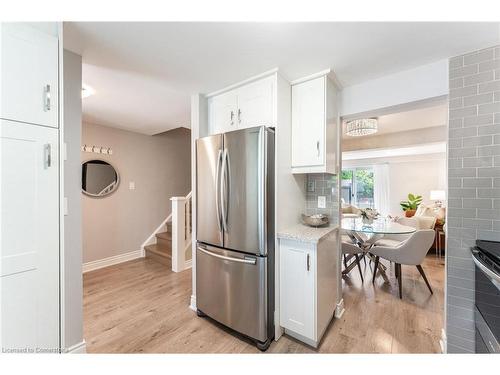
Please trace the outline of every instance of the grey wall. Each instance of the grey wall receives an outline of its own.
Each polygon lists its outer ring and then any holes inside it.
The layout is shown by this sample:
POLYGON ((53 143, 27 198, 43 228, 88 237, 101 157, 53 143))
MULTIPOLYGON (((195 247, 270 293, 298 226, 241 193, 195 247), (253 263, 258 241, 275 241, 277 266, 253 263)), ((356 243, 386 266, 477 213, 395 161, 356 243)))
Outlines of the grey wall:
POLYGON ((81 126, 82 109, 81 105, 82 69, 81 56, 65 50, 63 58, 64 82, 64 141, 66 145, 66 159, 64 163, 64 195, 67 199, 68 213, 64 217, 64 303, 63 307, 64 329, 62 333, 65 349, 80 343, 83 339, 82 316, 82 235, 81 227, 82 223, 80 162, 81 126))
POLYGON ((100 146, 113 148, 113 154, 109 155, 81 152, 82 161, 98 158, 107 161, 115 167, 119 175, 120 184, 115 192, 103 198, 92 198, 82 194, 83 210, 83 262, 93 261, 134 251, 141 250, 141 245, 171 212, 171 203, 169 199, 173 196, 185 196, 191 189, 191 154, 190 133, 188 129, 181 128, 153 136, 149 136, 113 128, 90 124, 83 124, 83 144, 100 146), (135 190, 129 190, 130 181, 135 181, 135 190))
POLYGON ((316 173, 307 175, 305 192, 306 190, 306 207, 305 212, 307 215, 320 214, 324 214, 328 215, 332 224, 338 224, 338 193, 337 182, 338 176, 320 173, 316 173), (318 196, 326 196, 326 208, 317 208, 318 196), (314 192, 308 191, 309 182, 314 184, 314 192))
POLYGON ((478 238, 482 239, 500 241, 500 46, 449 59, 450 106, 449 117, 448 189, 447 278, 447 314, 446 318, 448 353, 474 352, 474 326, 473 317, 474 295, 474 267, 471 259, 470 248, 478 238))

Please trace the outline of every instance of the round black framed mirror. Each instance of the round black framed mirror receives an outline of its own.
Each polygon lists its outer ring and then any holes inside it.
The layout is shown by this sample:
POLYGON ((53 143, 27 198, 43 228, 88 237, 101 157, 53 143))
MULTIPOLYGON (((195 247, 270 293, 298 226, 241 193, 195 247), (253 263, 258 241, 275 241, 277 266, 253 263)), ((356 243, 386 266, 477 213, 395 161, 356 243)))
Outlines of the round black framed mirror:
POLYGON ((115 168, 108 162, 101 160, 94 159, 83 162, 82 167, 82 192, 89 196, 99 198, 104 197, 114 192, 118 188, 119 182, 119 175, 115 168))

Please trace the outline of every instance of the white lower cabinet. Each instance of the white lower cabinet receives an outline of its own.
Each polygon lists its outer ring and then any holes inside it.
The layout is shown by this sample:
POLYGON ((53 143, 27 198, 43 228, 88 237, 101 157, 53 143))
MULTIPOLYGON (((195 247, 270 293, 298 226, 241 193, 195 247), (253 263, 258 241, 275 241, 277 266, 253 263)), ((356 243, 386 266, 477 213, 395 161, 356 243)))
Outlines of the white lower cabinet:
POLYGON ((280 284, 281 288, 280 299, 281 299, 280 308, 281 315, 280 322, 283 327, 305 337, 314 339, 315 335, 315 326, 314 322, 316 298, 315 291, 315 269, 316 265, 315 250, 312 245, 305 246, 299 243, 282 240, 280 248, 280 284))
POLYGON ((336 230, 330 236, 317 243, 305 242, 283 238, 279 240, 280 276, 279 280, 280 288, 280 326, 285 329, 285 333, 314 347, 318 347, 324 333, 334 314, 337 296, 337 260, 338 254, 337 249, 336 230))
POLYGON ((0 279, 1 313, 0 346, 5 350, 25 349, 32 350, 57 350, 59 346, 59 195, 58 130, 53 128, 0 120, 0 170, 1 188, 0 195, 1 217, 0 279))

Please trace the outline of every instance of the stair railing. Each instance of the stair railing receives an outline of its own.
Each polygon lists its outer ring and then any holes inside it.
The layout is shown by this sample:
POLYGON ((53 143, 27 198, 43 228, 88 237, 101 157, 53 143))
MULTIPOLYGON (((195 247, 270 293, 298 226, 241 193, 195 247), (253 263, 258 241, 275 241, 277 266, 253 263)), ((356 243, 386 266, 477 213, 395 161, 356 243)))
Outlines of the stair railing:
POLYGON ((111 183, 103 189, 96 195, 101 196, 105 195, 113 190, 117 182, 115 181, 114 181, 111 183))
POLYGON ((192 230, 191 213, 192 208, 191 199, 192 193, 190 192, 186 197, 173 197, 170 199, 172 203, 172 270, 175 272, 179 272, 187 268, 186 259, 186 248, 191 244, 191 234, 192 230))

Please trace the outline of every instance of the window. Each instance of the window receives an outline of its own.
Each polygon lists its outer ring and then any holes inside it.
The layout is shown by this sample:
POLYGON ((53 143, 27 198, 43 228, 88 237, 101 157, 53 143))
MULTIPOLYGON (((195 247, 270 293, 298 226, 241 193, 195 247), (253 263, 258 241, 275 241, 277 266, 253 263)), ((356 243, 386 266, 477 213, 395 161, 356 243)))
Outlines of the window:
POLYGON ((369 167, 358 168, 348 169, 342 170, 342 180, 341 185, 342 193, 342 197, 345 203, 352 204, 360 208, 374 208, 374 176, 373 169, 369 167))

